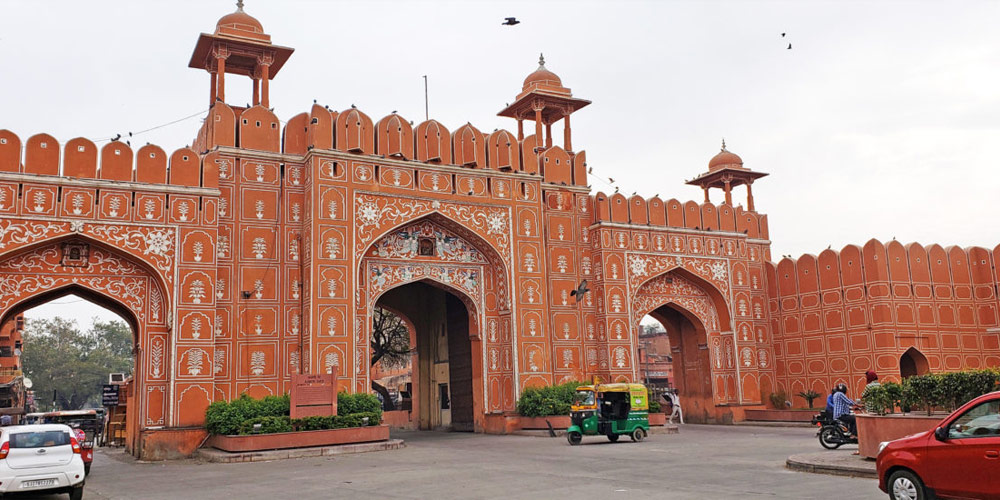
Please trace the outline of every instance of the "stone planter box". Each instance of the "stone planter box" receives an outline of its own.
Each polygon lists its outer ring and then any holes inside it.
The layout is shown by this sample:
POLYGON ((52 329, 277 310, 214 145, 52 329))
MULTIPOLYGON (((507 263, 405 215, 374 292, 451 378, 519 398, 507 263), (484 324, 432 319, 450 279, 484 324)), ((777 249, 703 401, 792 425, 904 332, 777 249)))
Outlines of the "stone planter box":
POLYGON ((856 418, 859 440, 859 455, 869 458, 877 458, 879 444, 884 441, 890 441, 932 429, 948 414, 938 414, 930 416, 923 414, 910 414, 878 415, 858 414, 856 418))
POLYGON ((571 424, 571 418, 567 415, 560 415, 558 416, 530 417, 520 417, 520 428, 527 430, 543 429, 548 430, 547 420, 551 424, 554 429, 567 429, 571 424))
POLYGON ((666 425, 667 415, 663 413, 650 413, 648 416, 649 424, 652 426, 662 426, 666 425))
POLYGON ((787 422, 810 422, 813 416, 824 410, 821 408, 815 409, 791 410, 763 409, 745 409, 745 420, 752 421, 787 422))
POLYGON ((207 446, 230 452, 241 452, 326 446, 367 442, 384 441, 389 439, 389 427, 385 425, 362 427, 282 433, 251 435, 213 435, 206 441, 207 446))

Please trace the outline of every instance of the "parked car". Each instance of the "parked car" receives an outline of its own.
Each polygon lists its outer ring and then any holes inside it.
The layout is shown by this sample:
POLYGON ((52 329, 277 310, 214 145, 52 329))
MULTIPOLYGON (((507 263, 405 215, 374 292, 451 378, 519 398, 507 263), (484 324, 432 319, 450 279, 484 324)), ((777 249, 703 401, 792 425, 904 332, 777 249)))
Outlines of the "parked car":
POLYGON ((92 409, 84 410, 69 410, 38 413, 30 413, 25 416, 26 422, 38 424, 51 423, 65 424, 78 431, 82 431, 83 435, 77 434, 76 438, 82 447, 82 456, 85 466, 85 473, 89 475, 93 460, 95 443, 102 430, 103 424, 103 411, 92 409))
POLYGON ((77 440, 73 431, 69 426, 62 424, 39 424, 11 426, 0 428, 0 494, 27 492, 68 493, 71 500, 82 500, 85 478, 84 464, 81 456, 81 445, 77 440))
POLYGON ((944 419, 931 430, 893 441, 881 443, 876 463, 880 489, 893 499, 922 500, 928 498, 957 498, 1000 499, 1000 390, 975 398, 944 419))

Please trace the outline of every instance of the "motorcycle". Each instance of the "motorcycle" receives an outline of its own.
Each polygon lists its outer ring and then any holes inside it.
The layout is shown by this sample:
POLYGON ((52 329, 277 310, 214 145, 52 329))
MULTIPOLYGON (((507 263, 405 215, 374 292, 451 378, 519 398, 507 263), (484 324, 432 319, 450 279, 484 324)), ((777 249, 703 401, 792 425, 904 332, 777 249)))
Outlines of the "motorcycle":
POLYGON ((817 435, 822 446, 827 449, 836 449, 845 444, 858 444, 858 437, 852 437, 849 428, 841 421, 833 418, 828 412, 824 410, 812 418, 811 423, 820 427, 817 435))

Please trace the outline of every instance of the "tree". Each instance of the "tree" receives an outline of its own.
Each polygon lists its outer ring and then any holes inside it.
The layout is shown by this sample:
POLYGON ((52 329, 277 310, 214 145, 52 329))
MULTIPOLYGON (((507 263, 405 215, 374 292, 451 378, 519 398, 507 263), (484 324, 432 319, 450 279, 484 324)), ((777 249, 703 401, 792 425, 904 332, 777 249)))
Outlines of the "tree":
POLYGON ((106 383, 109 373, 120 372, 128 374, 133 370, 133 336, 131 328, 122 321, 95 321, 92 328, 86 333, 81 333, 75 322, 58 317, 51 320, 29 319, 23 336, 24 344, 22 363, 25 375, 33 380, 37 404, 40 410, 47 410, 55 407, 59 409, 78 409, 101 405, 101 386, 106 383), (56 396, 53 402, 53 390, 56 396))
MULTIPOLYGON (((381 363, 383 368, 388 369, 403 367, 409 362, 411 350, 409 340, 409 331, 402 319, 397 315, 380 307, 376 307, 373 316, 371 343, 371 359, 370 366, 374 367, 377 363, 381 363)), ((371 387, 383 397, 383 411, 391 411, 395 409, 395 405, 385 387, 372 380, 371 387)))

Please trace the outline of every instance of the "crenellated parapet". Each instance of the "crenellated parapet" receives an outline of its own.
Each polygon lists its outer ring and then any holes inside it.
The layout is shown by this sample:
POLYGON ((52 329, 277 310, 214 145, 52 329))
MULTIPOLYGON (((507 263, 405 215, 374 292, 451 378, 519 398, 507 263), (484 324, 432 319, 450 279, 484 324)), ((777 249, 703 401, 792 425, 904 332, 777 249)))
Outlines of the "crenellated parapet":
POLYGON ((748 238, 769 240, 767 215, 726 204, 715 205, 710 202, 698 203, 694 201, 682 202, 676 199, 671 199, 664 202, 657 196, 647 199, 637 195, 627 198, 622 193, 615 193, 610 196, 598 191, 592 198, 594 206, 594 222, 610 222, 623 224, 644 225, 660 227, 690 229, 698 231, 715 231, 745 234, 748 238))

